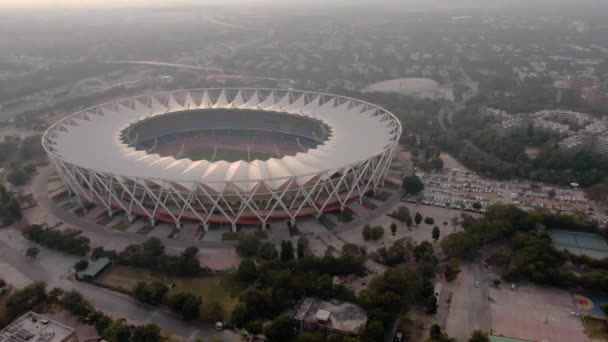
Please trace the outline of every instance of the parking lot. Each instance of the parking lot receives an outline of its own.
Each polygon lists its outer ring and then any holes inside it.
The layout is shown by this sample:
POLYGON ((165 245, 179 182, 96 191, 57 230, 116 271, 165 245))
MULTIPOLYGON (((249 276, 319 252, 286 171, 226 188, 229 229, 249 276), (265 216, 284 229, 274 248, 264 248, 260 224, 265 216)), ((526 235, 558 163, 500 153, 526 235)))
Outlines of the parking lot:
POLYGON ((562 188, 518 180, 502 181, 485 179, 472 172, 458 169, 445 169, 441 171, 421 172, 416 172, 426 186, 422 198, 410 197, 409 201, 420 201, 426 205, 458 209, 474 212, 484 212, 487 206, 495 203, 514 204, 524 210, 545 209, 555 212, 582 212, 590 214, 595 214, 583 191, 575 187, 567 188, 562 188))

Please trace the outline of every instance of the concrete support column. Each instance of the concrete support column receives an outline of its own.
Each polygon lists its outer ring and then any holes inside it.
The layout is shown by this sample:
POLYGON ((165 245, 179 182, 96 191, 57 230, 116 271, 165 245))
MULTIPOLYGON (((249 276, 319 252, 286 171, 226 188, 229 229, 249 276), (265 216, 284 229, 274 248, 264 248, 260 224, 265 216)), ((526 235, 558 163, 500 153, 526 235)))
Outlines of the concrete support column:
POLYGON ((107 213, 109 217, 113 217, 113 212, 112 208, 108 208, 110 209, 107 209, 107 213))
POLYGON ((149 218, 150 222, 150 225, 153 227, 155 227, 156 223, 156 220, 152 217, 149 218))
POLYGON ((182 223, 179 221, 178 220, 175 224, 177 229, 180 230, 181 230, 182 226, 182 223))
POLYGON ((209 229, 209 225, 208 223, 204 223, 203 226, 202 225, 204 231, 207 232, 209 229))
POLYGON ((262 231, 266 231, 267 230, 267 226, 266 222, 262 222, 261 228, 262 226, 262 231))
POLYGON ((133 223, 135 219, 136 218, 132 215, 128 214, 127 217, 128 221, 131 223, 133 223))
POLYGON ((295 218, 291 218, 290 223, 290 224, 293 228, 296 224, 296 218, 294 217, 295 218))
POLYGON ((233 222, 231 228, 232 232, 237 232, 237 227, 236 223, 233 222))

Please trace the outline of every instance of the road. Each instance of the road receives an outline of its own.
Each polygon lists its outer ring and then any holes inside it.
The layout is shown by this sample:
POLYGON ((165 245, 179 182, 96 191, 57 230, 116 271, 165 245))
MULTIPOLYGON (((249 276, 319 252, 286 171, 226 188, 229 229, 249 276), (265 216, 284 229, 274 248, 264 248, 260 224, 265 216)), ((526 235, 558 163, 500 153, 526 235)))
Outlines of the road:
MULTIPOLYGON (((217 332, 212 326, 194 323, 186 323, 169 311, 133 301, 130 297, 89 284, 68 280, 69 270, 78 259, 74 257, 39 246, 41 252, 35 260, 25 257, 25 249, 33 244, 22 237, 17 229, 10 228, 0 230, 0 259, 4 261, 33 281, 43 281, 47 284, 47 288, 59 287, 65 290, 77 290, 98 309, 116 318, 126 318, 130 323, 139 324, 152 322, 180 337, 186 340, 193 341, 198 338, 209 339, 218 339, 226 342, 241 341, 240 337, 230 331, 217 332)), ((10 278, 5 279, 10 283, 10 278)))
POLYGON ((219 68, 198 66, 182 64, 164 62, 148 61, 142 61, 120 60, 116 60, 112 61, 108 61, 105 63, 118 64, 136 64, 140 65, 161 66, 175 67, 177 68, 197 70, 204 71, 211 71, 216 72, 223 73, 223 70, 219 68))
POLYGON ((461 266, 461 273, 456 281, 452 284, 448 283, 444 285, 445 287, 444 291, 453 293, 446 325, 446 331, 450 336, 455 338, 459 341, 464 341, 468 340, 474 330, 490 331, 491 327, 491 313, 489 299, 489 291, 490 281, 486 276, 484 267, 483 267, 479 261, 464 263, 461 266), (474 286, 477 281, 479 282, 479 287, 474 286))
MULTIPOLYGON (((91 238, 95 245, 103 245, 107 247, 112 247, 114 243, 120 242, 119 245, 140 244, 146 241, 149 237, 145 235, 123 232, 114 230, 84 219, 71 213, 60 207, 50 199, 47 190, 47 183, 48 177, 53 173, 53 169, 51 165, 39 168, 39 174, 34 180, 32 186, 32 192, 40 207, 46 210, 59 219, 70 225, 77 227, 86 227, 87 236, 91 238)), ((173 250, 180 250, 195 245, 200 248, 233 248, 235 242, 219 241, 201 241, 174 239, 162 239, 166 247, 173 250)))

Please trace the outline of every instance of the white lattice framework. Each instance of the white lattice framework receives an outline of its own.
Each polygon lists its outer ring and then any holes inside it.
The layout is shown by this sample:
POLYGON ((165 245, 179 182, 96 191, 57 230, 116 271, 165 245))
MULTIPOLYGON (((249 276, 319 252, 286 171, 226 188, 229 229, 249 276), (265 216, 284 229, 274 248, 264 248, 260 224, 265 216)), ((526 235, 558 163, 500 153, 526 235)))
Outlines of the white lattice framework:
POLYGON ((266 227, 266 223, 277 219, 290 220, 293 225, 297 217, 313 215, 318 217, 324 212, 345 209, 348 201, 358 199, 382 185, 397 147, 402 128, 400 121, 391 113, 373 104, 352 98, 314 92, 268 89, 237 88, 187 90, 139 96, 111 102, 82 110, 57 122, 44 133, 42 143, 67 189, 81 200, 101 204, 111 214, 123 210, 131 220, 136 216, 149 218, 152 222, 161 221, 175 223, 179 228, 184 221, 200 222, 207 230, 209 223, 228 223, 235 229, 238 224, 252 224, 266 227), (331 129, 329 138, 313 149, 277 159, 232 162, 180 159, 139 151, 127 144, 121 136, 134 123, 149 117, 183 111, 215 108, 248 109, 279 112, 288 115, 301 115, 311 117, 322 122, 331 129))

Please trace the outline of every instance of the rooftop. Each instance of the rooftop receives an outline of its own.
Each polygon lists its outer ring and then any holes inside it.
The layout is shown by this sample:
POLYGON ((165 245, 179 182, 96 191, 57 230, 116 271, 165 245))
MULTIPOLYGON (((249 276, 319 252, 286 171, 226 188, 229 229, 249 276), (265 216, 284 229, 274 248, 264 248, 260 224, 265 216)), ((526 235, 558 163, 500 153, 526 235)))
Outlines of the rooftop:
POLYGON ((110 264, 110 259, 107 257, 101 257, 90 263, 86 269, 78 273, 78 276, 82 278, 83 277, 88 277, 93 278, 109 264, 110 264))
POLYGON ((304 298, 295 309, 293 318, 299 321, 304 321, 314 323, 321 321, 321 323, 341 332, 354 334, 358 333, 360 329, 364 327, 367 321, 367 314, 365 310, 359 306, 352 303, 334 300, 328 301, 312 298, 304 298))
POLYGON ((45 316, 30 311, 17 319, 0 332, 0 341, 21 342, 31 341, 40 342, 63 342, 71 338, 75 331, 74 329, 58 322, 50 319, 45 316))

